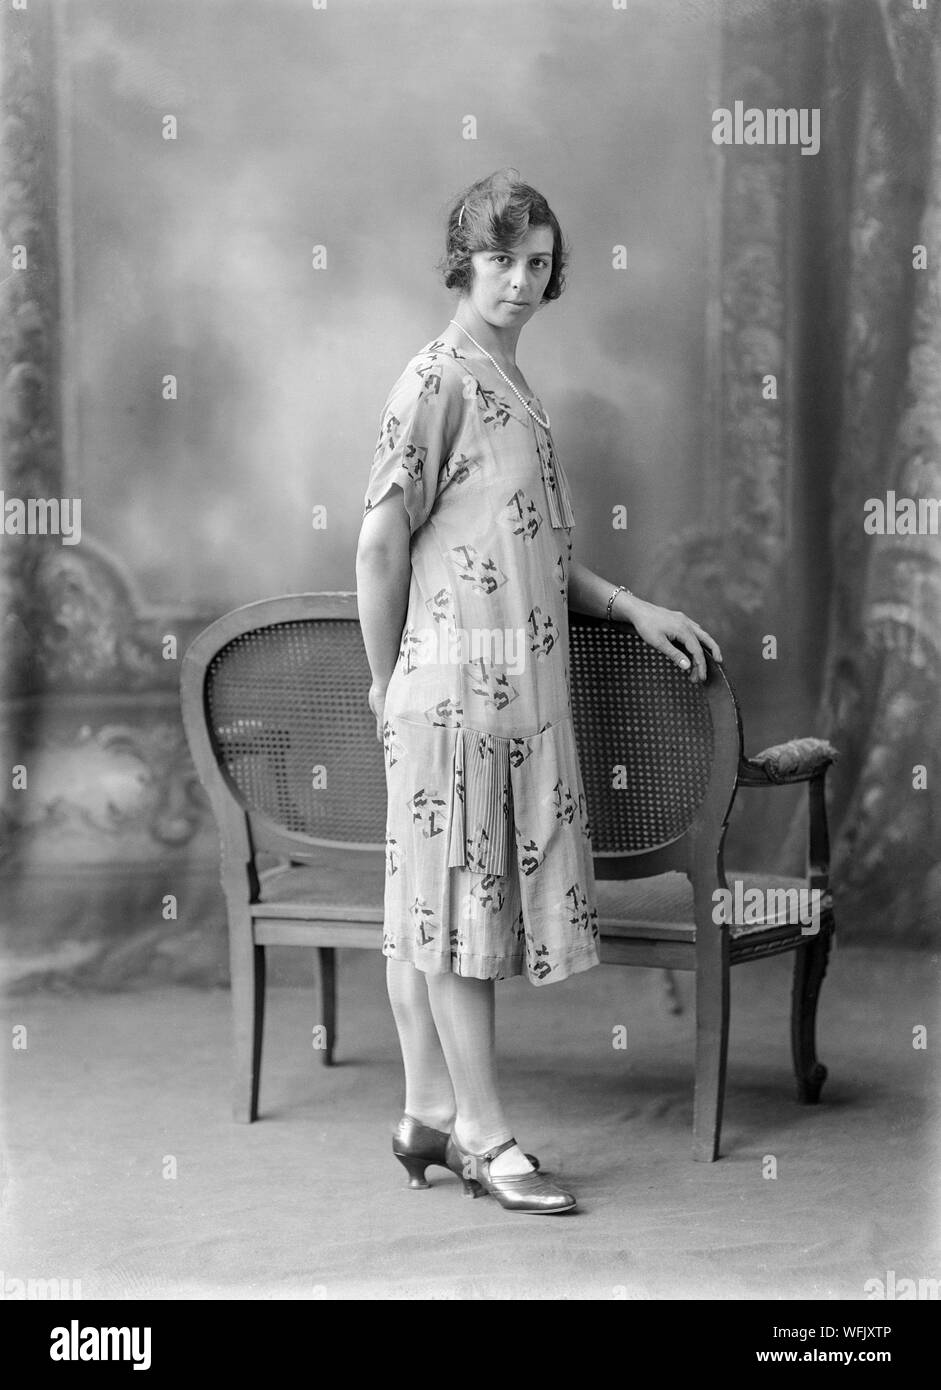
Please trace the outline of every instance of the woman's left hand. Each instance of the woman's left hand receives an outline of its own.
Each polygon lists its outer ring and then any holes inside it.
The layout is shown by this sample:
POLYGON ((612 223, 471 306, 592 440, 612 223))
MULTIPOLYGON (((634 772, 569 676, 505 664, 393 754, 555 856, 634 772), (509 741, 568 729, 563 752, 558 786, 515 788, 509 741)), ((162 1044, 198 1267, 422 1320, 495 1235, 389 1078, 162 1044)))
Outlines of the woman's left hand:
POLYGON ((698 624, 682 612, 670 610, 639 600, 630 620, 638 633, 646 642, 667 655, 683 670, 689 670, 693 683, 706 679, 706 667, 703 644, 709 648, 716 661, 722 661, 720 649, 714 639, 698 624), (678 649, 677 642, 685 651, 678 649))

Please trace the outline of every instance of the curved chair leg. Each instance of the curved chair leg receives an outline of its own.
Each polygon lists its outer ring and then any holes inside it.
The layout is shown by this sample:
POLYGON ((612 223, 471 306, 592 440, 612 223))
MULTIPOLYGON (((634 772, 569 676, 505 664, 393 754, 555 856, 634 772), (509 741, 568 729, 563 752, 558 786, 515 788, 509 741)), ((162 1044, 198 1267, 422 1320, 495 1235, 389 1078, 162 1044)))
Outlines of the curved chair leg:
POLYGON ((320 983, 320 1015, 326 1034, 326 1046, 322 1052, 322 1063, 331 1067, 334 1063, 334 1049, 336 1038, 336 980, 335 947, 318 947, 320 983))
POLYGON ((245 929, 230 931, 230 969, 234 1030, 235 1068, 233 1117, 240 1122, 250 1123, 257 1120, 264 1022, 266 969, 265 948, 252 943, 250 922, 245 929))
POLYGON ((718 1159, 724 1097, 729 1021, 729 961, 727 932, 714 927, 708 943, 697 939, 696 996, 696 1044, 693 1157, 698 1161, 711 1162, 718 1159))
POLYGON ((832 914, 824 914, 819 933, 796 950, 794 963, 791 1010, 791 1030, 792 1054, 797 1086, 797 1098, 801 1103, 810 1104, 818 1102, 827 1073, 826 1067, 817 1060, 815 1043, 817 1006, 820 988, 826 972, 833 930, 832 914))

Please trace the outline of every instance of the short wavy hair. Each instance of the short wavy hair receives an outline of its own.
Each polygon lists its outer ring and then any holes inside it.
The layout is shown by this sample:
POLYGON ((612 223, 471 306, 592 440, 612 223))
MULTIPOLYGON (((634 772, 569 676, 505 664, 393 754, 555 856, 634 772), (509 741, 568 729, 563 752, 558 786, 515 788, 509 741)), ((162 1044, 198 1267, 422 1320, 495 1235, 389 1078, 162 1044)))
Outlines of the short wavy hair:
POLYGON ((516 246, 531 228, 547 226, 553 233, 553 255, 552 270, 542 298, 543 302, 553 301, 561 295, 565 284, 565 267, 570 257, 570 249, 563 236, 558 220, 543 195, 520 179, 517 169, 508 168, 496 171, 468 187, 456 200, 448 215, 445 256, 437 267, 443 275, 445 286, 467 292, 472 284, 474 272, 471 256, 480 251, 509 250, 516 246))

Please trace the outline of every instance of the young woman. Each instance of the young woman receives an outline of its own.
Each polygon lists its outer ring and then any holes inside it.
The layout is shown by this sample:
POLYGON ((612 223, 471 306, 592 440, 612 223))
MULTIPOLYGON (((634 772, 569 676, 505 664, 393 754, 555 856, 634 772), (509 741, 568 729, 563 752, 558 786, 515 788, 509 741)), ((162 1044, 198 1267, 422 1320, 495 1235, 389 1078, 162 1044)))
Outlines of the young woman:
POLYGON ((670 656, 695 681, 706 677, 703 643, 721 660, 716 642, 690 617, 646 603, 624 586, 603 579, 572 557, 573 512, 567 479, 553 449, 549 418, 515 361, 520 333, 536 312, 561 294, 567 250, 557 220, 543 196, 508 170, 470 186, 448 215, 444 281, 460 293, 453 318, 406 366, 387 398, 367 489, 356 563, 359 610, 372 681, 368 699, 384 749, 388 798, 384 941, 389 995, 403 1055, 406 1087, 405 1114, 393 1137, 393 1150, 418 1188, 430 1163, 447 1166, 462 1177, 467 1194, 491 1193, 508 1210, 546 1214, 571 1210, 576 1199, 538 1172, 538 1162, 519 1149, 499 1099, 495 1062, 494 980, 525 973, 534 984, 553 983, 599 962, 591 836, 569 705, 567 608, 631 622, 642 638, 670 656))

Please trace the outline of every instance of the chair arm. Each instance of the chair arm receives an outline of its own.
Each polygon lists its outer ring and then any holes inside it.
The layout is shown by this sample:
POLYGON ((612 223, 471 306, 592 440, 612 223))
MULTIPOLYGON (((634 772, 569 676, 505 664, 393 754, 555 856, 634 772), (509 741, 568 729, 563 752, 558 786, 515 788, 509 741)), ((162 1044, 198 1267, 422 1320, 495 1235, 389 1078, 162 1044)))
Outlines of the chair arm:
POLYGON ((809 887, 818 889, 824 896, 825 905, 830 907, 829 862, 830 852, 825 793, 826 772, 838 756, 838 750, 828 741, 815 738, 801 738, 788 741, 763 750, 753 758, 741 757, 737 786, 764 787, 808 783, 808 807, 807 878, 809 887))
POLYGON ((818 772, 811 777, 808 788, 808 831, 807 854, 807 876, 811 889, 816 888, 829 900, 830 894, 829 871, 830 847, 825 795, 825 779, 828 763, 824 763, 818 772))
POLYGON ((838 750, 826 740, 808 737, 792 739, 765 749, 751 757, 741 757, 737 781, 740 786, 758 786, 787 785, 808 781, 826 771, 827 767, 838 757, 838 750))

